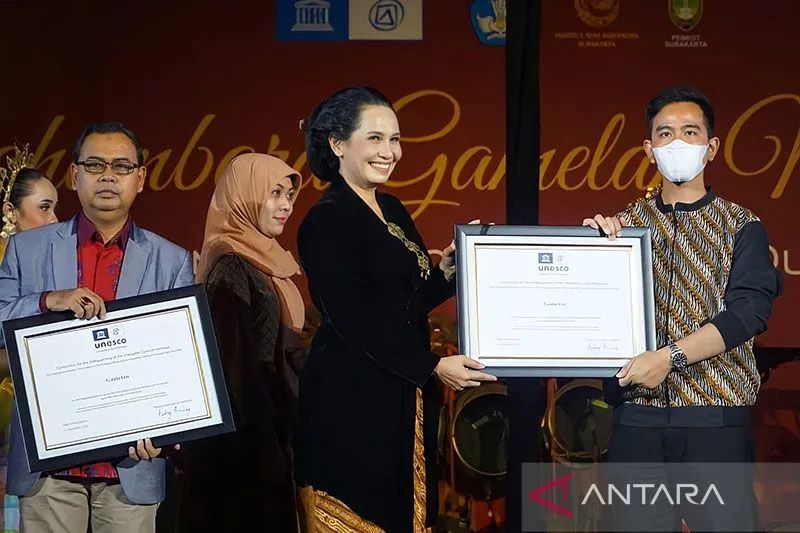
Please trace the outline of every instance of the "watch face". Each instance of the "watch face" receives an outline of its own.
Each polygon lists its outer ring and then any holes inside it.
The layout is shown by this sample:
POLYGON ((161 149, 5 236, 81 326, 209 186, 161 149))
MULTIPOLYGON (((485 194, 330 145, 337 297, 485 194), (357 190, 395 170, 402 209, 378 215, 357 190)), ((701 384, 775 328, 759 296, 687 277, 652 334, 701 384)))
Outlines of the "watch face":
POLYGON ((675 344, 671 344, 670 348, 673 368, 680 370, 685 370, 688 365, 688 360, 684 352, 675 344))

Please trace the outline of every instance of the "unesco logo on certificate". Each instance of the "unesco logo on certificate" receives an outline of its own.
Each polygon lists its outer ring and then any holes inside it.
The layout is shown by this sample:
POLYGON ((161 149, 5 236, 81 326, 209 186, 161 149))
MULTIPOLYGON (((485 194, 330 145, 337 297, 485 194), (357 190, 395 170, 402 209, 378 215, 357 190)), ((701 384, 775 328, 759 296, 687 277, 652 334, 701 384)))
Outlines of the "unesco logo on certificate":
POLYGON ((92 330, 92 334, 94 342, 95 349, 109 348, 119 346, 127 343, 127 339, 123 336, 124 332, 121 326, 114 326, 109 328, 104 328, 92 330))
POLYGON ((565 272, 569 271, 569 267, 565 264, 565 257, 560 254, 557 256, 551 252, 538 252, 538 262, 539 266, 538 268, 540 272, 565 272))

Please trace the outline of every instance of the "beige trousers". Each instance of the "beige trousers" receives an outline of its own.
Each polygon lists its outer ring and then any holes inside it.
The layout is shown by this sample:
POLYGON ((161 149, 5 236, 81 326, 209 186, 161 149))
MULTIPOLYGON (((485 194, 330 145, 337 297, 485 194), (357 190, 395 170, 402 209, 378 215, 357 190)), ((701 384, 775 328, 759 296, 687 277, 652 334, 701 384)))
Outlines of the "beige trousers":
POLYGON ((43 476, 34 487, 30 494, 19 499, 20 533, 85 533, 90 525, 92 533, 154 533, 156 513, 158 505, 136 505, 126 498, 119 483, 96 482, 93 480, 75 481, 43 476))

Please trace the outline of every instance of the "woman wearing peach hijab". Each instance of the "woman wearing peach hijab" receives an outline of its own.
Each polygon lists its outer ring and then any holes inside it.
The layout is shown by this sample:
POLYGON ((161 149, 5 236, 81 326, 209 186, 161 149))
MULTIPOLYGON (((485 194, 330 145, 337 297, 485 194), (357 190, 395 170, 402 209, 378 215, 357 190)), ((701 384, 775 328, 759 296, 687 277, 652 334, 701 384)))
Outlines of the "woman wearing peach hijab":
POLYGON ((218 182, 209 208, 197 277, 199 282, 205 283, 236 426, 235 433, 185 444, 183 453, 185 474, 177 524, 181 531, 296 531, 297 524, 290 439, 296 400, 298 366, 292 357, 304 319, 304 307, 299 291, 290 278, 300 270, 292 256, 277 241, 293 208, 293 203, 300 185, 300 175, 281 160, 264 154, 243 154, 232 160, 218 182))

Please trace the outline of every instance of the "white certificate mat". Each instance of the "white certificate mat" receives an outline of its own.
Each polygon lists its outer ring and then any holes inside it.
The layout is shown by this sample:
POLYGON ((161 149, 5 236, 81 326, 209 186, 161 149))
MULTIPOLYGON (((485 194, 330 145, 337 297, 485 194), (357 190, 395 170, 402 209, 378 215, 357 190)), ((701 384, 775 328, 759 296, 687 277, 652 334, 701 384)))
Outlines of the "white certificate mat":
POLYGON ((481 233, 468 226, 458 226, 459 319, 461 349, 465 354, 487 365, 496 375, 519 375, 607 377, 612 375, 632 357, 648 349, 654 339, 649 231, 631 228, 622 231, 631 237, 610 240, 587 228, 489 226, 481 233), (459 232, 460 228, 468 228, 472 235, 459 232))
MULTIPOLYGON (((161 445, 233 430, 229 405, 203 292, 199 286, 108 303, 109 309, 105 321, 65 319, 16 328, 13 332, 15 355, 12 367, 16 388, 24 393, 19 405, 29 462, 70 465, 87 454, 92 457, 123 452, 136 440, 148 437, 161 445)), ((6 330, 17 321, 9 321, 3 324, 6 330)))

